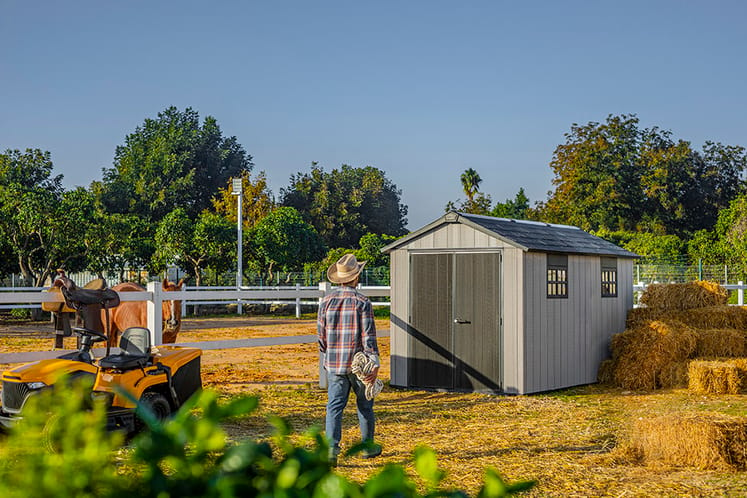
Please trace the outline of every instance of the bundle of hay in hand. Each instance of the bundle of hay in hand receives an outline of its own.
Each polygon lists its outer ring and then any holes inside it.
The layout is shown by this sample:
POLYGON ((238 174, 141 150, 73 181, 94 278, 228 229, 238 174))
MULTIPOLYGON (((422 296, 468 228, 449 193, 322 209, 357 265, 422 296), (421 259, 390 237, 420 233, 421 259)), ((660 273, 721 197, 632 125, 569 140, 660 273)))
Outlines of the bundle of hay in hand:
POLYGON ((747 469, 747 418, 725 415, 721 413, 702 412, 695 414, 672 414, 650 418, 641 418, 633 424, 629 443, 632 449, 646 460, 659 460, 675 465, 690 465, 701 469, 742 470, 747 469))

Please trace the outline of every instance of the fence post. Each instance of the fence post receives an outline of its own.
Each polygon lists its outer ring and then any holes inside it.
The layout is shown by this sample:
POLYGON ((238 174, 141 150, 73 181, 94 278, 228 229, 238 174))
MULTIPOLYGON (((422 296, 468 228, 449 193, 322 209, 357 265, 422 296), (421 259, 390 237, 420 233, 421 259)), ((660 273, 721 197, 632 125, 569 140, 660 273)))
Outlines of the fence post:
MULTIPOLYGON (((181 302, 181 316, 186 318, 187 314, 187 301, 188 300, 184 299, 181 302)), ((187 291, 188 287, 185 283, 182 290, 187 291)))
POLYGON ((744 296, 743 281, 739 281, 738 284, 739 285, 738 292, 738 305, 743 307, 744 303, 744 296))
POLYGON ((152 294, 151 300, 148 300, 146 304, 147 312, 147 327, 151 334, 152 345, 162 344, 162 321, 163 317, 162 313, 162 295, 161 282, 148 282, 146 290, 152 294))
POLYGON ((301 291, 300 287, 301 287, 299 283, 296 283, 295 286, 297 294, 296 301, 296 319, 300 319, 301 317, 301 304, 300 291, 301 291))
MULTIPOLYGON (((326 371, 324 367, 324 354, 320 350, 319 355, 319 387, 323 389, 327 389, 327 378, 326 371)), ((323 293, 319 300, 320 304, 324 296, 325 296, 331 292, 331 283, 327 282, 319 282, 319 290, 323 293)))

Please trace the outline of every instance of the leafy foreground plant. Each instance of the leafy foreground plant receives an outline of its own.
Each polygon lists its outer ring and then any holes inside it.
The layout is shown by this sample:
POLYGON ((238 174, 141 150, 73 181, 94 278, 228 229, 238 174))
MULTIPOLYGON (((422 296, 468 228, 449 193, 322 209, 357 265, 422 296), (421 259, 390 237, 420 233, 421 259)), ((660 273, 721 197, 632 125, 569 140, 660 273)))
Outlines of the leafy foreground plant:
MULTIPOLYGON (((401 465, 388 464, 363 484, 353 482, 335 473, 328 463, 328 444, 316 427, 296 439, 285 421, 277 417, 268 418, 275 429, 270 441, 247 440, 236 444, 230 442, 219 424, 229 418, 250 415, 260 403, 257 397, 240 397, 220 405, 216 392, 204 391, 187 402, 171 420, 161 424, 152 413, 143 410, 141 414, 147 428, 124 448, 122 435, 105 431, 105 407, 90 400, 83 385, 59 386, 30 400, 24 418, 0 444, 0 495, 6 497, 171 497, 369 497, 468 496, 463 491, 440 488, 445 474, 438 466, 435 451, 419 446, 414 453, 415 468, 425 487, 425 494, 420 494, 416 482, 409 477, 401 465), (54 407, 53 415, 44 407, 54 407)), ((495 470, 488 469, 478 497, 507 496, 530 489, 535 481, 506 484, 495 470)), ((364 444, 350 450, 349 455, 365 449, 364 444)))

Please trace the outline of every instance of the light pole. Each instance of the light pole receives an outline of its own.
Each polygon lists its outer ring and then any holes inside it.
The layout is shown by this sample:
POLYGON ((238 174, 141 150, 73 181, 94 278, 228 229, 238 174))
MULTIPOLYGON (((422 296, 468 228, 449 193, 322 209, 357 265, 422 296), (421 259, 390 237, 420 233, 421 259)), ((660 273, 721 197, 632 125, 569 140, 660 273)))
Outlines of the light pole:
MULTIPOLYGON (((237 263, 236 284, 237 290, 241 290, 242 280, 242 220, 243 216, 242 209, 243 187, 242 178, 234 178, 232 181, 232 195, 237 196, 237 263)), ((240 297, 237 301, 237 312, 240 316, 243 311, 240 297)))

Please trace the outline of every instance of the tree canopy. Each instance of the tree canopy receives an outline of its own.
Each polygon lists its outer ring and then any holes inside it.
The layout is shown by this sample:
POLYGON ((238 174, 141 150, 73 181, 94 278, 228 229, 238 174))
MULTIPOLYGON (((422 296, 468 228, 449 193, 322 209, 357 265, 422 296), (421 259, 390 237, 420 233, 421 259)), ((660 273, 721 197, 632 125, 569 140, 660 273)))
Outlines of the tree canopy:
POLYGON ((257 223, 245 236, 247 260, 250 264, 254 263, 257 269, 266 270, 272 279, 273 269, 283 269, 287 271, 301 269, 304 263, 317 261, 325 256, 325 248, 322 239, 313 227, 307 223, 296 209, 291 207, 279 207, 271 212, 257 223))
POLYGON ((693 150, 689 142, 673 139, 671 132, 655 128, 641 128, 635 115, 610 116, 603 123, 591 122, 585 125, 574 124, 566 135, 566 142, 556 147, 551 164, 555 176, 552 182, 555 189, 540 210, 543 220, 574 224, 587 230, 630 231, 648 231, 665 234, 688 235, 698 230, 712 226, 717 218, 719 210, 725 208, 734 197, 746 189, 742 174, 747 166, 747 158, 744 147, 706 142, 702 151, 693 150))
POLYGON ((252 171, 252 159, 234 137, 224 137, 215 119, 209 116, 200 124, 198 113, 190 108, 180 112, 176 107, 170 107, 158 114, 157 119, 148 119, 132 133, 127 136, 124 144, 116 148, 113 167, 103 171, 103 181, 93 183, 92 188, 107 212, 136 214, 149 221, 157 223, 176 207, 182 208, 191 219, 196 219, 200 212, 211 206, 211 199, 233 177, 239 177, 244 172, 252 171))
POLYGON ((235 227, 224 217, 206 211, 201 213, 194 222, 183 208, 177 208, 166 216, 157 227, 155 238, 157 249, 154 259, 161 264, 174 263, 178 264, 194 278, 197 286, 201 285, 203 269, 210 267, 219 272, 230 270, 230 265, 236 256, 236 235, 235 227))
POLYGON ((328 247, 340 247, 351 248, 356 247, 361 237, 367 233, 374 233, 398 236, 406 233, 406 223, 407 207, 400 202, 401 191, 387 178, 383 171, 371 166, 360 168, 344 165, 327 173, 314 162, 310 173, 299 173, 291 176, 289 188, 281 189, 280 205, 294 208, 300 212, 306 221, 314 227, 328 247))
MULTIPOLYGON (((242 226, 247 229, 256 225, 261 219, 269 214, 274 207, 274 198, 268 186, 265 172, 260 172, 253 181, 248 170, 241 173, 242 189, 242 226)), ((234 223, 237 223, 237 211, 238 207, 236 197, 233 193, 232 178, 226 188, 221 188, 212 201, 214 210, 234 223)))
POLYGON ((6 246, 12 250, 19 270, 28 285, 41 286, 57 267, 65 267, 72 270, 85 268, 87 262, 85 246, 88 231, 94 216, 94 198, 83 188, 65 192, 61 185, 62 175, 52 176, 53 165, 50 153, 35 149, 28 149, 24 152, 17 150, 6 150, 0 157, 0 229, 6 246))

